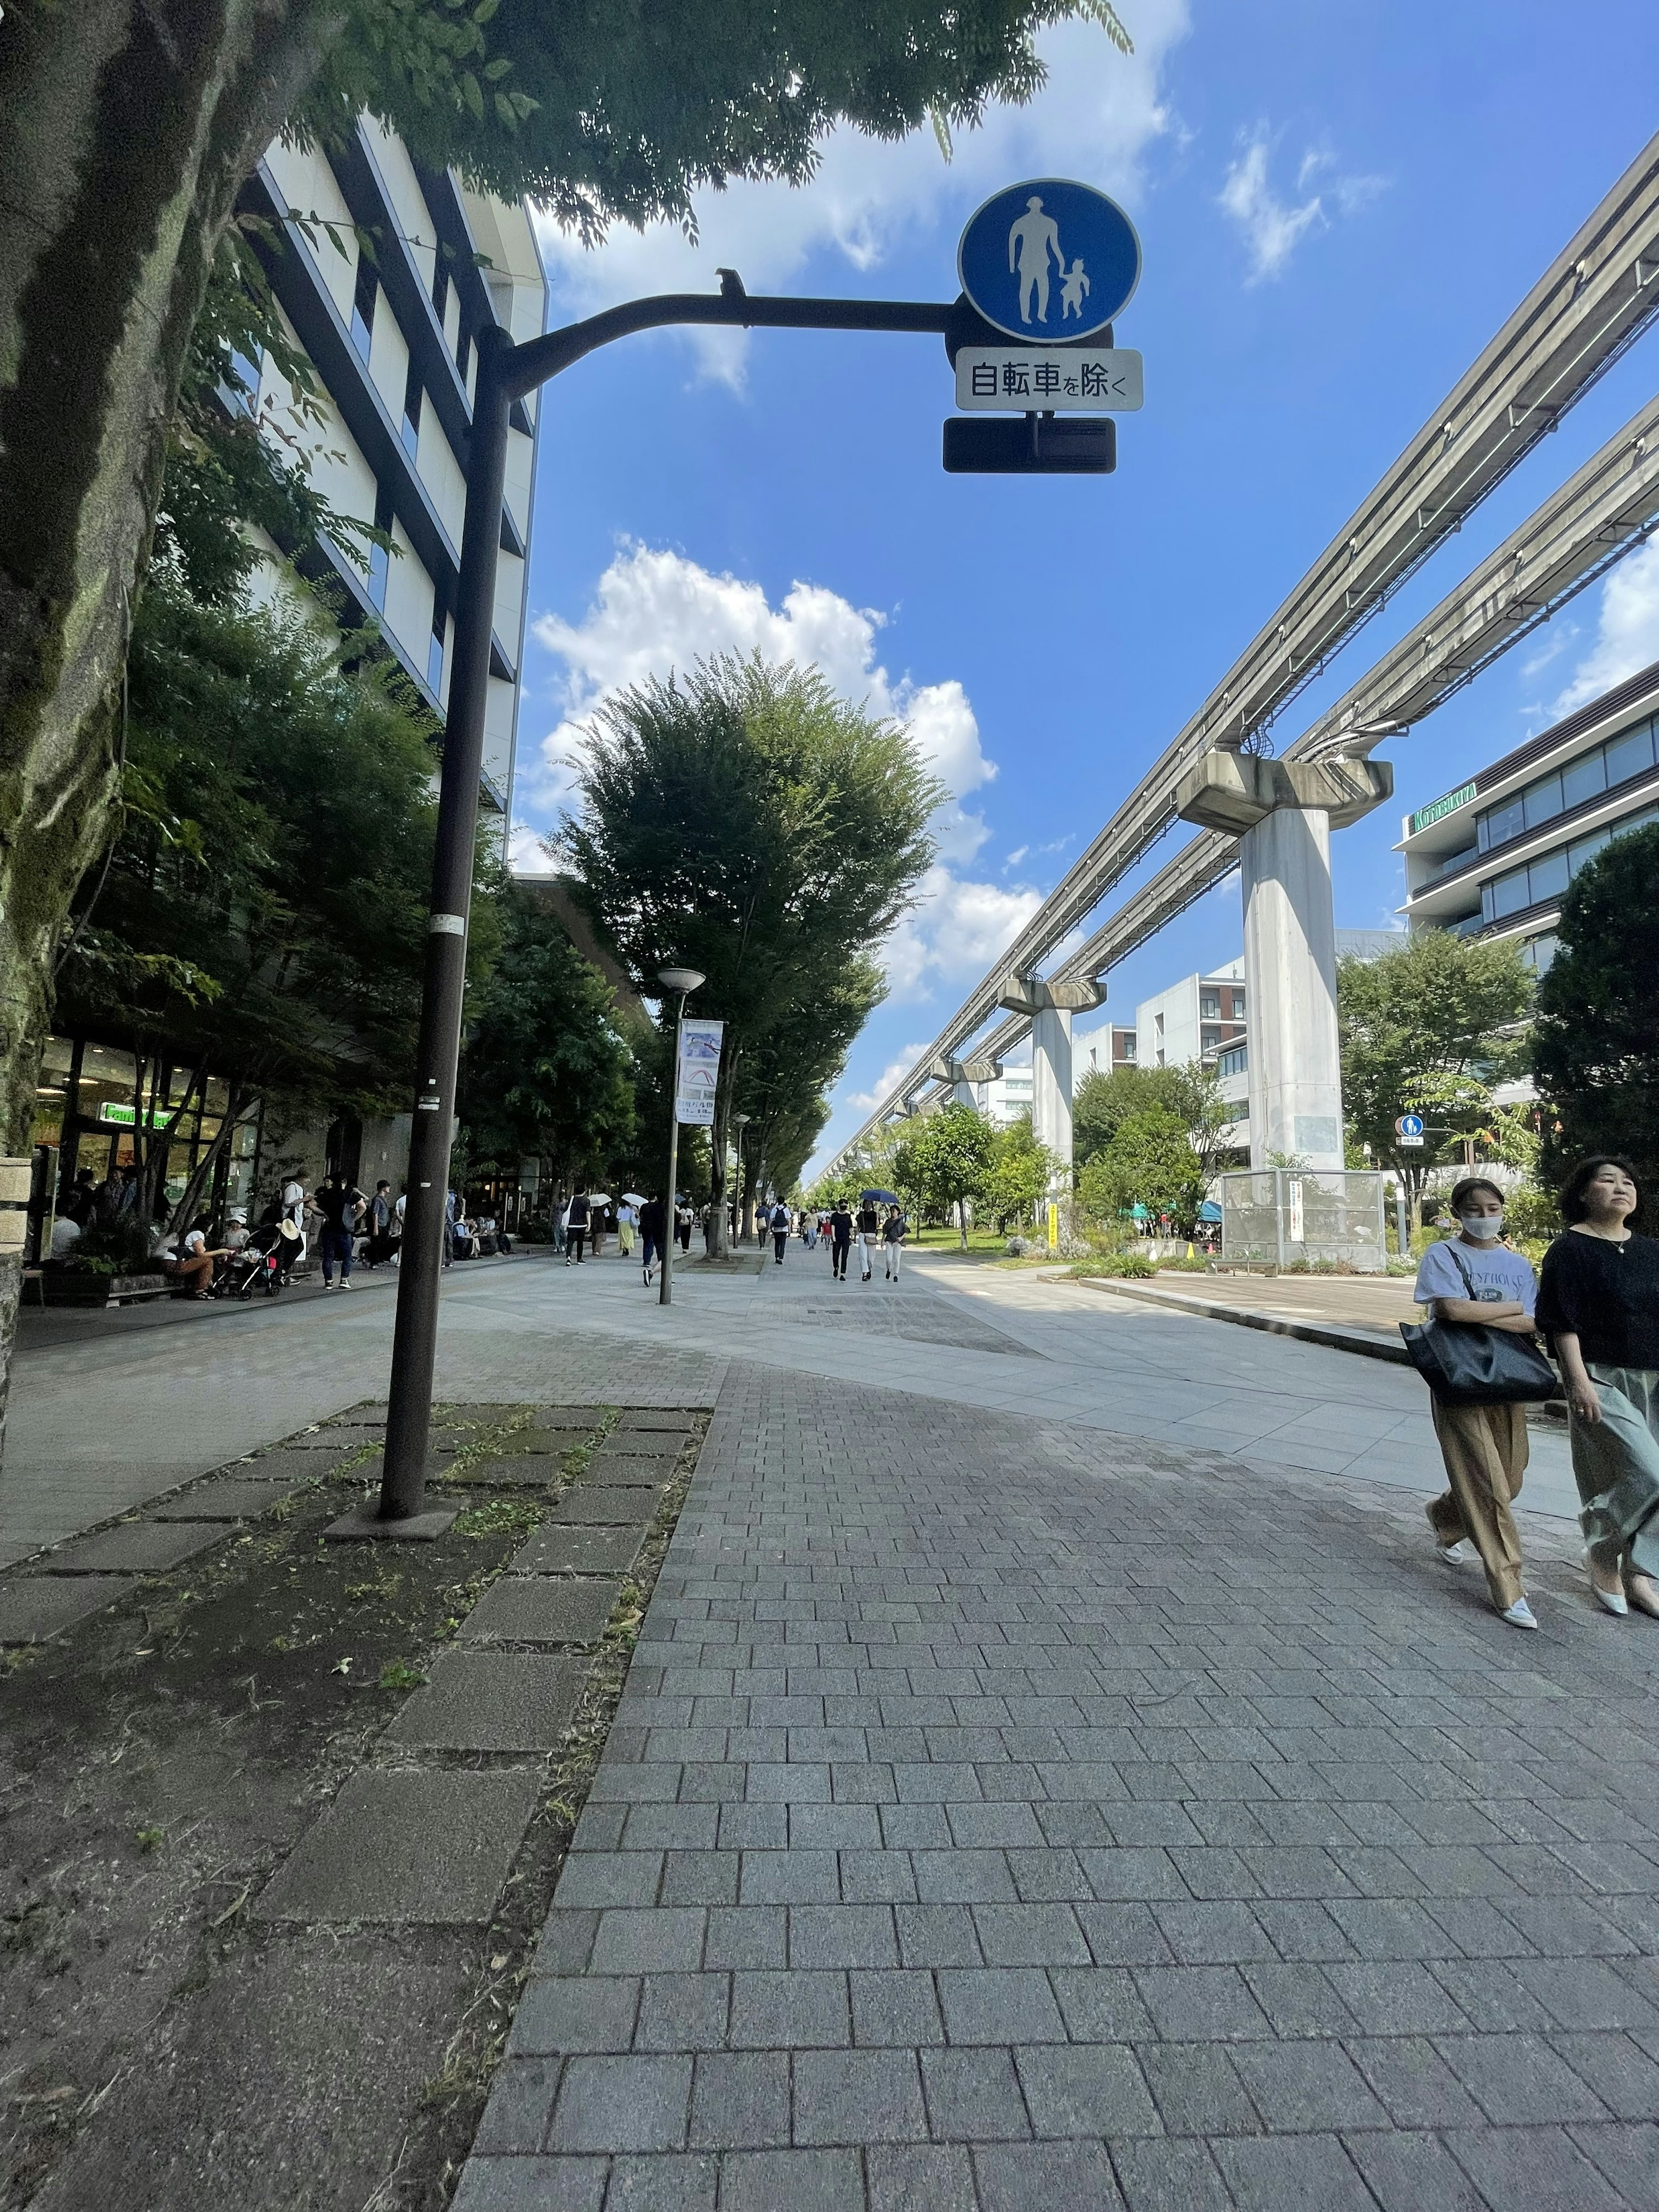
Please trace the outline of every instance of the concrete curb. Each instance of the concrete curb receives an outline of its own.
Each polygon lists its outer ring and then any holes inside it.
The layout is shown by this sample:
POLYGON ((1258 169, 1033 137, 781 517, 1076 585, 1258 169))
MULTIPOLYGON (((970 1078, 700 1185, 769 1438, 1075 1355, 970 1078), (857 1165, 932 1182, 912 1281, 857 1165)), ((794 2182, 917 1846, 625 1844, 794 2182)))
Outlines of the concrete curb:
POLYGON ((1336 1349, 1396 1364, 1411 1365, 1405 1346, 1356 1328, 1238 1308, 1182 1293, 1149 1287, 1146 1283, 1127 1279, 1075 1276, 1070 1279, 1085 1287, 1336 1349))

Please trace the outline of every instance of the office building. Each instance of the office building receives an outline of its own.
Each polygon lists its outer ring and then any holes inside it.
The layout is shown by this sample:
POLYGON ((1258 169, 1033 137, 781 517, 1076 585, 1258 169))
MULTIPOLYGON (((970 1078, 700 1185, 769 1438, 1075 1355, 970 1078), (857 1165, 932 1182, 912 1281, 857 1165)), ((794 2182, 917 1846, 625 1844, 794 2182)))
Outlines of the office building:
POLYGON ((1407 895, 1402 911, 1412 928, 1439 927, 1466 938, 1516 939, 1528 963, 1541 974, 1553 955, 1561 898, 1574 874, 1614 836, 1659 819, 1659 664, 1656 662, 1405 817, 1397 849, 1405 855, 1407 895))

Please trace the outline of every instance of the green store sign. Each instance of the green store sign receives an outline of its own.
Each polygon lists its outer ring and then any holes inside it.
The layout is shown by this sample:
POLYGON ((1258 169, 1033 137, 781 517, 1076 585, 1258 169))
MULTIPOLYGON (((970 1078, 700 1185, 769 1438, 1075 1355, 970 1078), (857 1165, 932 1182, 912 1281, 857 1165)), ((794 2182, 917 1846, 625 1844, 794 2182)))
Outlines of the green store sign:
POLYGON ((1411 830, 1413 834, 1430 826, 1469 803, 1476 796, 1476 785, 1472 781, 1413 813, 1411 817, 1411 830))
MULTIPOLYGON (((129 1104, 105 1102, 99 1108, 99 1119, 101 1123, 125 1127, 137 1127, 137 1116, 136 1109, 129 1104)), ((167 1127, 173 1118, 172 1111, 157 1109, 146 1112, 144 1125, 152 1129, 167 1127)))

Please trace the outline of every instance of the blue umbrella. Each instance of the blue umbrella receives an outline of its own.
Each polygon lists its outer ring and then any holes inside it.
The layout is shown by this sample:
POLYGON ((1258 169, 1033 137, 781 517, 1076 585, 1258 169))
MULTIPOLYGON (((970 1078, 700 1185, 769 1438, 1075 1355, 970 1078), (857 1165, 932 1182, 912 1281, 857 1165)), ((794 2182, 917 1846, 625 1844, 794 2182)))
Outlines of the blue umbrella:
POLYGON ((889 1190, 872 1188, 860 1192, 860 1203, 872 1202, 894 1205, 900 1203, 897 1194, 889 1190))

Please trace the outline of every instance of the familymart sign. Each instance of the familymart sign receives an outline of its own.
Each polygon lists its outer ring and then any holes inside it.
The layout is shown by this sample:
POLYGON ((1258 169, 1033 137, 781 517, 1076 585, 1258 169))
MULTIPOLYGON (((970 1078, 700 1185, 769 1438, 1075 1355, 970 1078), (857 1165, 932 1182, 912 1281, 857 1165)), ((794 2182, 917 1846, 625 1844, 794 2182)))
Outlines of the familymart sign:
POLYGON ((1411 833, 1415 833, 1430 826, 1469 803, 1476 795, 1476 784, 1473 781, 1413 813, 1410 820, 1411 833))

